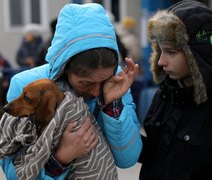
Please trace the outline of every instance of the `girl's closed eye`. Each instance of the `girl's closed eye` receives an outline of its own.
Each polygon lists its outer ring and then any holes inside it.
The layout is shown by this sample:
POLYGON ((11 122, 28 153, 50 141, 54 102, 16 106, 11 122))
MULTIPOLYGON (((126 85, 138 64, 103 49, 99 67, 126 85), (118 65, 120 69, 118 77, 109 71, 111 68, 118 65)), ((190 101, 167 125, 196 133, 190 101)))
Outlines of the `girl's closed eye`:
POLYGON ((87 87, 91 87, 95 85, 95 83, 93 82, 80 82, 79 84, 82 86, 87 87))

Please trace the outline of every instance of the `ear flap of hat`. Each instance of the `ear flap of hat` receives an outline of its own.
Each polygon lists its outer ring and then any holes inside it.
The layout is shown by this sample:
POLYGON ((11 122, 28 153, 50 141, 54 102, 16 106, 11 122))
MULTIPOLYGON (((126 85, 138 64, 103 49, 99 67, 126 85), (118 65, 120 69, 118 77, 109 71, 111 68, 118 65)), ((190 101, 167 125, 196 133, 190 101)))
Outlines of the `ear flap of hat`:
POLYGON ((165 72, 164 72, 162 67, 158 66, 158 61, 160 57, 160 49, 158 45, 156 44, 158 43, 152 43, 152 53, 150 59, 150 63, 151 71, 153 75, 153 79, 156 83, 160 83, 164 80, 166 75, 165 72))

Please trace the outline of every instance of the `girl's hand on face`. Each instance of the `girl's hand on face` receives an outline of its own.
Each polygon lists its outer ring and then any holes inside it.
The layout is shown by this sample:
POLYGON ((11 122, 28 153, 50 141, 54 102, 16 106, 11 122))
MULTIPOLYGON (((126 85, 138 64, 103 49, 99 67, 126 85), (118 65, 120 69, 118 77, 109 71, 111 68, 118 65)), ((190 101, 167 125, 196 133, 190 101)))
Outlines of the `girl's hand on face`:
POLYGON ((125 58, 126 64, 126 65, 124 68, 119 74, 112 77, 104 83, 103 91, 104 97, 105 105, 110 103, 114 100, 119 99, 126 93, 132 84, 136 77, 138 73, 139 67, 139 65, 134 63, 132 59, 128 58, 125 58))
POLYGON ((62 135, 59 145, 57 149, 53 155, 57 161, 61 163, 62 165, 66 165, 68 164, 76 158, 84 155, 88 153, 93 149, 95 148, 98 142, 98 137, 94 128, 92 124, 91 125, 91 121, 90 117, 87 117, 85 121, 81 127, 76 131, 72 132, 75 127, 76 127, 77 123, 78 122, 69 123, 66 127, 62 135))

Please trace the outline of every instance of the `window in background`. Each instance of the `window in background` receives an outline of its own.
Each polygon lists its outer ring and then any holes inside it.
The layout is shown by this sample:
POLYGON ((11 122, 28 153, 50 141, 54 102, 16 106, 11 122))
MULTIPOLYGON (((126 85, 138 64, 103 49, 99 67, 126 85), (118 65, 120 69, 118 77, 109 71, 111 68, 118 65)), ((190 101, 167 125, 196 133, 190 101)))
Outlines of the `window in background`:
POLYGON ((21 31, 24 27, 25 25, 33 23, 34 24, 38 24, 41 28, 42 29, 46 29, 48 28, 46 24, 48 24, 47 5, 47 0, 4 0, 4 12, 5 30, 8 32, 17 32, 21 31))

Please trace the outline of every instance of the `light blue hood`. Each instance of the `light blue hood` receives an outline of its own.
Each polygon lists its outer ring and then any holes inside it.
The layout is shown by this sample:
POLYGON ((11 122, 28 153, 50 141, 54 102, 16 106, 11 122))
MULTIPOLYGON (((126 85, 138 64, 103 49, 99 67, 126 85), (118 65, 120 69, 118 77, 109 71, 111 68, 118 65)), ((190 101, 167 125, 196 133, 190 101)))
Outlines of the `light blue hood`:
POLYGON ((110 19, 105 10, 100 4, 90 3, 81 5, 77 4, 68 4, 63 7, 59 14, 54 37, 51 46, 48 50, 46 57, 46 61, 50 63, 50 74, 49 78, 53 80, 57 79, 63 72, 64 67, 68 59, 76 54, 86 50, 94 48, 103 47, 109 48, 114 50, 118 53, 118 48, 116 40, 115 31, 110 19))

